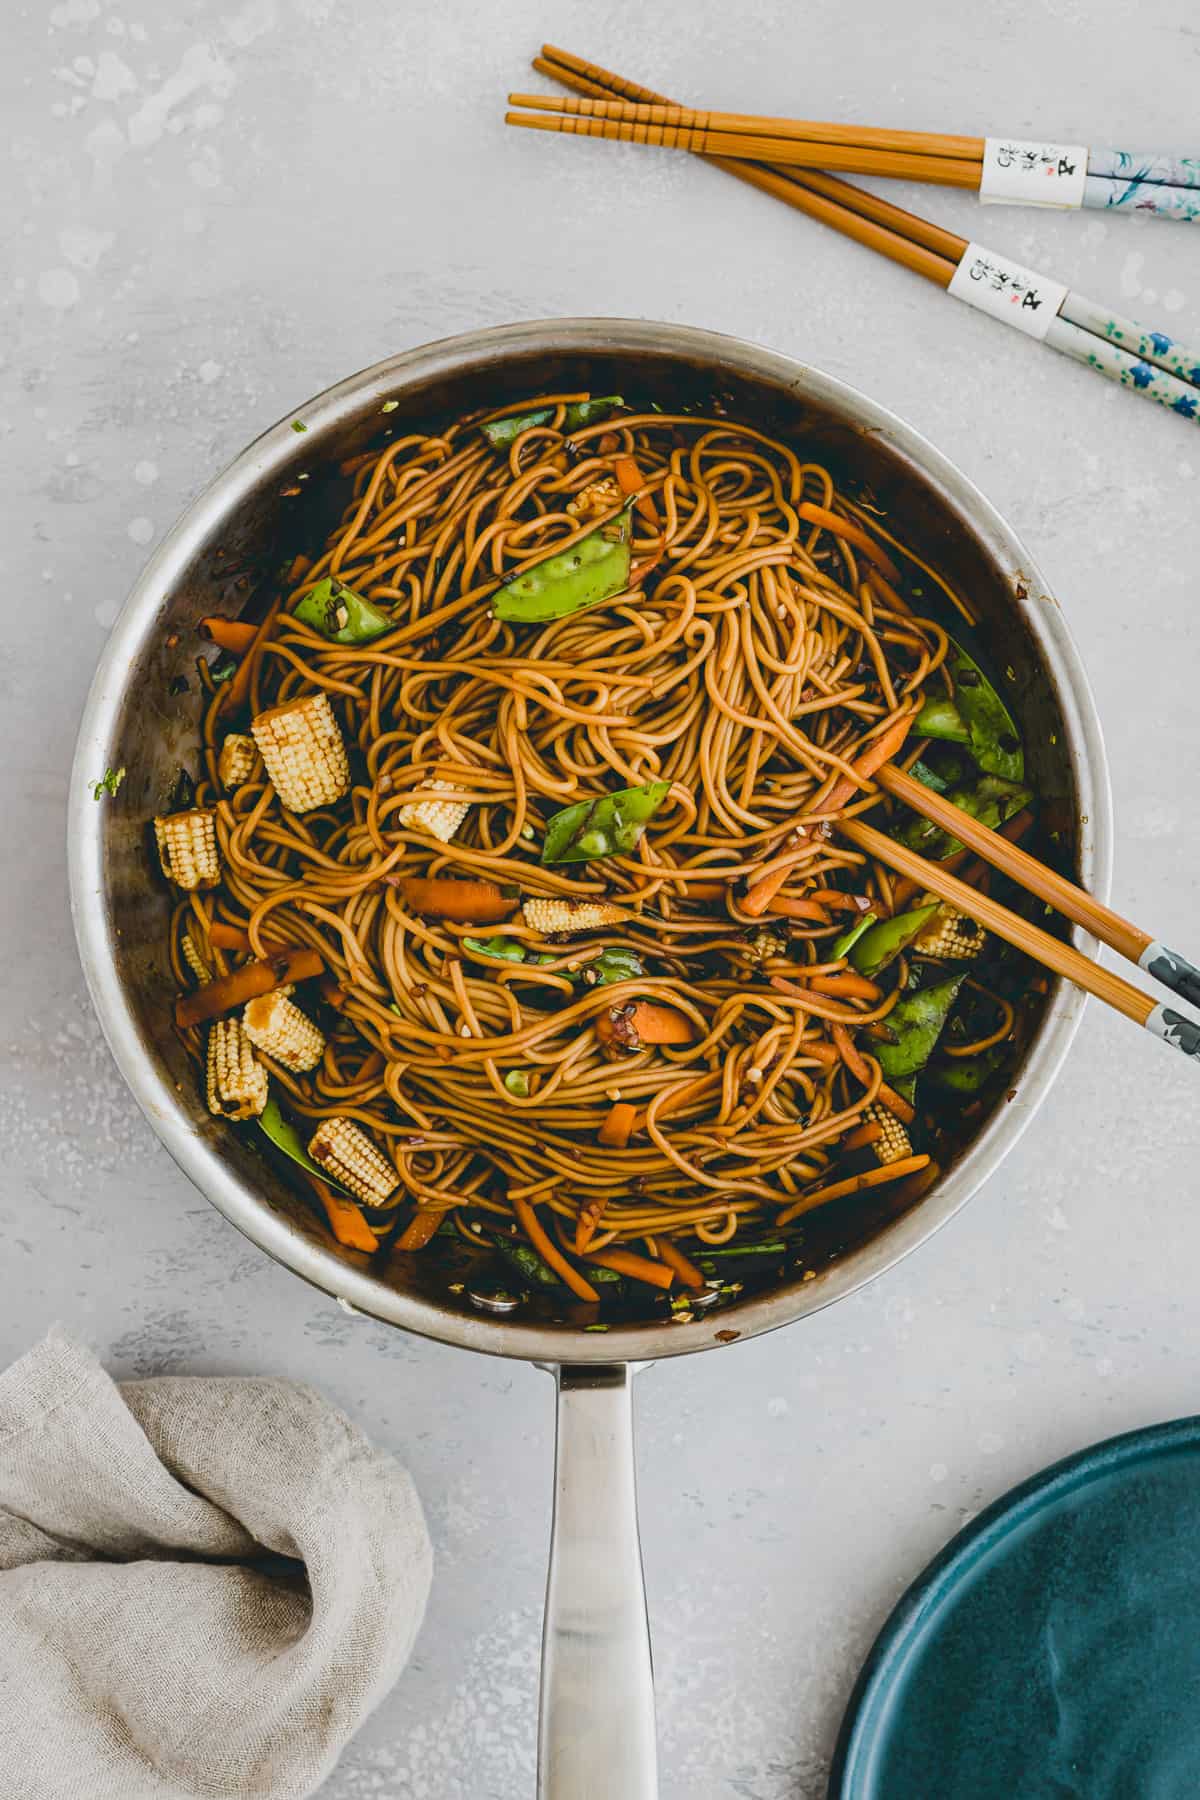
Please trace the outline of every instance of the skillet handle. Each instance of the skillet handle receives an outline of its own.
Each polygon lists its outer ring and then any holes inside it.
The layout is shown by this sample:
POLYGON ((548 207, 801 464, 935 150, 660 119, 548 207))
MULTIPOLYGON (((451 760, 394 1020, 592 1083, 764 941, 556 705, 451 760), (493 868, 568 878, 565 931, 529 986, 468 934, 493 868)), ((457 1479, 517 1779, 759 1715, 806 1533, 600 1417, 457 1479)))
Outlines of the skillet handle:
POLYGON ((543 1639, 537 1800, 658 1800, 652 1665, 638 1526, 633 1447, 632 1380, 637 1364, 555 1367, 558 1394, 555 1497, 543 1639))

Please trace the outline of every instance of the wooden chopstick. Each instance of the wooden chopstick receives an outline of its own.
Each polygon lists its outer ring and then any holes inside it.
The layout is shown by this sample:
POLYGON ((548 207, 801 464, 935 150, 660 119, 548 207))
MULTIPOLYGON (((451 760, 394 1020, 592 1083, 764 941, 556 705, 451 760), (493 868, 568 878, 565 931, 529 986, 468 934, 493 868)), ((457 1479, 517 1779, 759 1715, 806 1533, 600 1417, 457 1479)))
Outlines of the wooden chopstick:
POLYGON ((1200 1006, 1200 971, 1175 952, 1009 840, 979 822, 890 762, 875 771, 874 783, 952 835, 994 867, 1141 968, 1188 1001, 1200 1006))
MULTIPOLYGON (((564 113, 509 111, 504 120, 509 125, 557 133, 687 151, 703 155, 762 158, 778 165, 808 167, 970 189, 979 187, 981 164, 965 159, 914 154, 859 146, 705 130, 693 130, 638 122, 637 117, 601 118, 564 113)), ((635 116, 639 109, 630 106, 627 110, 635 116)))
POLYGON ((836 821, 837 833, 888 866, 909 877, 1044 966, 1110 1006, 1145 1029, 1200 1062, 1200 1026, 1164 1006, 1120 976, 1090 960, 1070 944, 1064 943, 873 827, 856 818, 836 821))
POLYGON ((712 131, 796 141, 807 141, 981 161, 986 147, 984 138, 701 110, 661 101, 651 102, 588 96, 576 101, 566 101, 559 95, 509 94, 510 105, 575 115, 614 119, 700 131, 712 131))

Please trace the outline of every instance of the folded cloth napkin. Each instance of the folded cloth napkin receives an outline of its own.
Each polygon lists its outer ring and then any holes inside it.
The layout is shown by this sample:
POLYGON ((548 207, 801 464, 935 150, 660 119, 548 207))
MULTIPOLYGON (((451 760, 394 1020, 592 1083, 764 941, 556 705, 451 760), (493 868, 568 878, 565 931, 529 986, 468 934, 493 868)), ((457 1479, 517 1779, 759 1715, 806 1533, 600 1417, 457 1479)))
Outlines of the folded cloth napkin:
POLYGON ((279 1379, 164 1377, 115 1385, 86 1350, 58 1329, 0 1376, 0 1796, 16 1800, 296 1800, 318 1787, 353 1731, 396 1679, 412 1648, 430 1586, 432 1551, 411 1478, 314 1390, 279 1379))

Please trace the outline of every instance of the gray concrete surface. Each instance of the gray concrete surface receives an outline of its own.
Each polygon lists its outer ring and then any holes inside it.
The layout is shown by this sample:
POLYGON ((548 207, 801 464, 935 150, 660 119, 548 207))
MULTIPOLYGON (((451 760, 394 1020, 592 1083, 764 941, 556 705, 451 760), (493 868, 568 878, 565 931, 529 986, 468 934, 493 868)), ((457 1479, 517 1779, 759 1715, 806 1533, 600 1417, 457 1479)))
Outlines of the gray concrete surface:
MULTIPOLYGON (((336 377, 399 348, 485 322, 571 312, 656 316, 735 331, 824 366, 901 412, 964 466, 1024 534, 1065 604, 1095 685, 1114 763, 1120 904, 1193 955, 1198 941, 1196 529, 1200 434, 953 304, 913 277, 677 156, 504 132, 504 92, 535 85, 526 60, 544 34, 701 104, 958 130, 1001 129, 1192 149, 1200 32, 1178 0, 1142 0, 1134 43, 1118 0, 966 8, 937 0, 700 5, 358 0, 8 0, 0 27, 4 167, 0 451, 3 775, 0 1356, 10 1359, 58 1317, 95 1344, 115 1371, 266 1369, 316 1381, 413 1466, 438 1543, 436 1590, 414 1663, 323 1790, 323 1800, 513 1800, 532 1793, 536 1671, 552 1448, 548 1381, 353 1321, 247 1247, 173 1168, 121 1087, 93 1021, 75 958, 65 895, 63 813, 74 729, 93 666, 139 563, 192 495, 250 436, 336 377)), ((659 1679, 664 1797, 814 1800, 858 1660, 905 1583, 973 1512, 1047 1461, 1106 1434, 1195 1408, 1200 1119, 1194 1070, 1094 1006, 1053 1097, 1001 1174, 938 1239, 865 1293, 784 1335, 648 1373, 640 1392, 642 1499, 659 1679)), ((977 210, 969 196, 911 190, 901 201, 1200 341, 1200 232, 1153 221, 977 210)))

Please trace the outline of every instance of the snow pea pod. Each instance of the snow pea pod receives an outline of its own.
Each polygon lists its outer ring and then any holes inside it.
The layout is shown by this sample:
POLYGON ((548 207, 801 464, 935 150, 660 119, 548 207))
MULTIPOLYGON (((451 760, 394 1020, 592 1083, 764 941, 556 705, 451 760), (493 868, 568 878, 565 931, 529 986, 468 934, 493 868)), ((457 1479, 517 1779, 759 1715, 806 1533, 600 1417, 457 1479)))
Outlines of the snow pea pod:
POLYGON ((631 559, 631 532, 629 507, 563 551, 556 552, 503 584, 494 594, 492 611, 496 619, 517 623, 541 623, 563 617, 611 598, 628 588, 631 559))
POLYGON ((927 700, 913 727, 916 734, 967 744, 976 762, 984 772, 1018 782, 1024 775, 1024 757, 1018 732, 1002 698, 972 657, 951 638, 945 665, 956 686, 953 701, 941 695, 927 700))
POLYGON ((935 902, 912 911, 876 922, 855 944, 850 954, 850 962, 863 976, 872 977, 898 956, 916 937, 937 911, 939 903, 935 902))
POLYGON ((978 1093, 1007 1060, 1009 1046, 997 1045, 975 1056, 958 1058, 930 1068, 925 1078, 938 1089, 956 1094, 971 1095, 978 1093))
POLYGON ((293 616, 333 642, 345 644, 360 644, 370 642, 393 628, 394 622, 390 617, 336 578, 328 577, 317 584, 296 606, 293 616))
POLYGON ((885 1023, 893 1038, 893 1042, 880 1042, 872 1047, 887 1080, 916 1074, 928 1061, 946 1024, 949 1013, 965 977, 965 972, 931 986, 906 993, 887 1016, 885 1023))
POLYGON ((541 860, 543 864, 583 861, 633 851, 640 839, 646 825, 661 805, 671 787, 668 781, 656 781, 602 795, 595 800, 576 803, 553 815, 547 824, 541 860))
POLYGON ((256 1122, 275 1147, 306 1171, 318 1177, 329 1186, 345 1193, 349 1191, 309 1156, 299 1133, 289 1120, 282 1114, 275 1099, 271 1095, 256 1122))
POLYGON ((835 941, 830 952, 831 959, 846 957, 858 942, 877 922, 877 915, 868 911, 835 941))
MULTIPOLYGON (((984 775, 973 787, 952 789, 946 796, 953 804, 983 825, 995 830, 1022 810, 1032 798, 1032 790, 998 776, 984 775)), ((896 835, 899 841, 928 858, 939 861, 957 853, 964 846, 948 832, 921 817, 913 817, 896 835)))
POLYGON ((585 986, 602 986, 643 976, 645 972, 641 960, 633 950, 613 945, 602 950, 599 956, 587 964, 578 974, 585 986))
MULTIPOLYGON (((525 413, 486 421, 480 428, 484 436, 495 449, 506 449, 524 432, 534 427, 549 424, 555 413, 555 407, 544 407, 525 413)), ((567 405, 562 422, 562 429, 564 433, 598 422, 612 410, 625 404, 619 395, 589 399, 567 405)))

